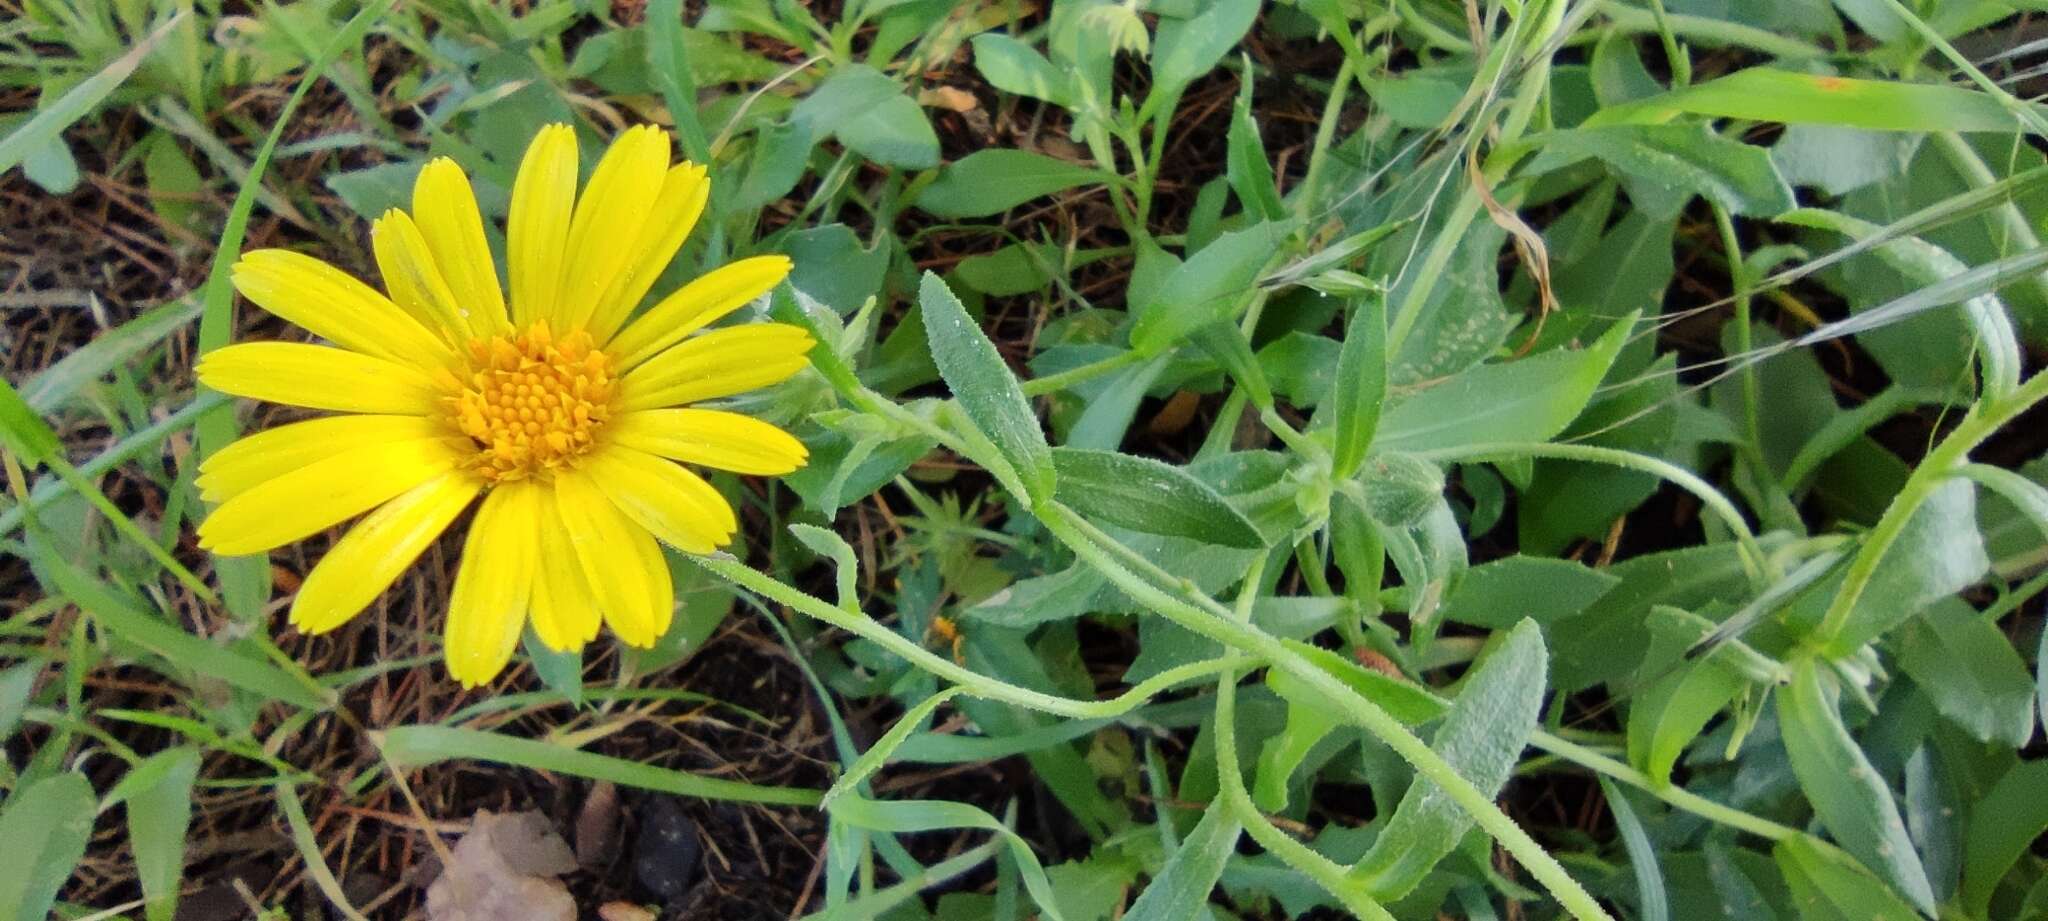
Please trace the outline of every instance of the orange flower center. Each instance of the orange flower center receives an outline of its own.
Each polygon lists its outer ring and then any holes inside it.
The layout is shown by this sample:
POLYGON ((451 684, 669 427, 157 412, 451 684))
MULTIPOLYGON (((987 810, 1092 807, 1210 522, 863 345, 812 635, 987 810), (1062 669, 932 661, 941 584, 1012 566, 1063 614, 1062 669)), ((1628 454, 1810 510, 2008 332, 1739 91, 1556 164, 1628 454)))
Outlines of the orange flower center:
POLYGON ((598 431, 610 415, 616 384, 608 358, 581 329, 556 338, 543 320, 517 334, 470 342, 471 372, 458 394, 449 400, 452 421, 478 448, 471 466, 493 483, 549 475, 570 465, 594 447, 598 431))

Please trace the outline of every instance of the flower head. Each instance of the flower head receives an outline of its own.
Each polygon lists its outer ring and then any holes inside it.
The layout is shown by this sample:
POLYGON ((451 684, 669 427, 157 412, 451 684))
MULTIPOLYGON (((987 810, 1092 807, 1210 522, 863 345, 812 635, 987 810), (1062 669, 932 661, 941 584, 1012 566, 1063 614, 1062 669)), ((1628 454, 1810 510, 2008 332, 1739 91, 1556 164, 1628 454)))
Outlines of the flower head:
POLYGON ((812 340, 801 328, 772 322, 705 328, 773 288, 791 269, 782 255, 745 258, 698 278, 630 318, 701 215, 709 191, 706 173, 694 163, 671 166, 669 136, 651 126, 628 129, 608 149, 579 195, 576 135, 567 125, 542 128, 525 154, 515 181, 506 235, 509 299, 502 288, 470 183, 453 161, 437 159, 418 174, 410 213, 394 209, 372 225, 373 250, 387 291, 383 295, 323 261, 280 249, 249 252, 234 266, 234 286, 251 301, 333 344, 246 342, 207 353, 197 368, 202 383, 228 394, 338 413, 252 434, 207 459, 197 481, 205 499, 220 504, 199 528, 201 546, 221 554, 258 554, 364 515, 307 575, 290 609, 291 623, 310 634, 333 629, 369 605, 469 506, 477 504, 449 604, 444 651, 450 674, 467 687, 485 683, 505 667, 527 622, 550 649, 577 651, 605 624, 629 645, 651 646, 670 625, 674 591, 657 540, 695 554, 728 544, 738 524, 726 500, 686 464, 757 475, 790 473, 807 458, 803 444, 771 424, 731 412, 687 405, 776 384, 804 369, 812 340))

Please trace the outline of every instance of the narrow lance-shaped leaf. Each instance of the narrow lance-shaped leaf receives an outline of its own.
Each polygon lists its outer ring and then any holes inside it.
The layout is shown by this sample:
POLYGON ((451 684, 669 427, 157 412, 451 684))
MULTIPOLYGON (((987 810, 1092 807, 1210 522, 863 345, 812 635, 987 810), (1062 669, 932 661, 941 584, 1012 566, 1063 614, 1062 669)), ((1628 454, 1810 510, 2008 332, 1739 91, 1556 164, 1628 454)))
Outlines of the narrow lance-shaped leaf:
POLYGON ((980 150, 942 168, 933 182, 924 188, 915 201, 918 207, 937 216, 952 218, 977 217, 996 214, 1040 197, 1084 185, 1103 183, 1105 175, 1094 168, 1029 151, 1010 149, 980 150))
MULTIPOLYGON (((1510 632, 1505 642, 1470 677, 1434 736, 1431 747, 1487 797, 1496 796, 1505 784, 1537 721, 1546 680, 1547 654, 1539 627, 1526 619, 1510 632)), ((1471 828, 1474 821, 1435 783, 1418 775, 1369 852, 1352 869, 1378 899, 1394 899, 1410 892, 1471 828)))
POLYGON ((1989 95, 1961 87, 1807 74, 1764 68, 1752 68, 1635 103, 1610 107, 1588 119, 1584 126, 1665 122, 1682 113, 1792 124, 1820 124, 1895 131, 2013 132, 2020 127, 2016 118, 1989 95))
POLYGON ((1889 788, 1842 724, 1836 704, 1822 684, 1818 665, 1809 660, 1796 666, 1792 683, 1777 697, 1781 733, 1794 774, 1819 818, 1838 843, 1929 916, 1936 912, 1931 888, 1889 788))
POLYGON ((1057 900, 1041 865, 1028 843, 1009 826, 977 807, 964 803, 930 800, 896 801, 875 801, 850 793, 835 800, 831 815, 854 826, 872 831, 906 833, 952 829, 979 829, 993 832, 1005 843, 1016 862, 1025 886, 1046 919, 1061 921, 1057 900))
POLYGON ((1872 873, 1846 854, 1807 835, 1798 835, 1778 842, 1773 849, 1773 855, 1793 894, 1794 905, 1798 918, 1819 921, 1916 921, 1918 914, 1872 873))
POLYGON ((153 784, 130 795, 126 801, 127 819, 136 872, 147 903, 144 911, 151 921, 169 921, 176 913, 192 806, 192 789, 201 763, 197 749, 177 748, 154 755, 143 764, 162 762, 164 768, 153 784))
POLYGON ((1961 896, 1964 907, 1974 917, 1985 917, 1999 883, 2048 827, 2048 797, 2042 794, 2048 787, 2048 761, 2033 760, 2016 764, 1974 803, 1964 843, 1961 896))
POLYGON ((1563 431, 1582 412, 1624 344, 1635 322, 1633 313, 1584 350, 1557 350, 1517 361, 1479 366, 1396 402, 1384 411, 1375 439, 1378 449, 1416 452, 1495 442, 1545 441, 1563 431))
POLYGON ((1124 916, 1124 921, 1178 921, 1198 917, 1208 903, 1241 834, 1241 825, 1229 815, 1222 798, 1212 801, 1199 822, 1167 860, 1164 866, 1124 916))
POLYGON ((1790 187, 1780 175, 1766 149, 1719 136, 1703 125, 1688 125, 1616 125, 1555 131, 1539 138, 1545 154, 1531 169, 1539 172, 1554 159, 1598 158, 1626 178, 1632 197, 1647 208, 1650 198, 1662 202, 1664 214, 1676 210, 1695 193, 1734 213, 1761 216, 1777 215, 1795 206, 1790 187))
POLYGON ((1017 488, 1030 500, 1038 503, 1051 497, 1055 484, 1054 465, 1043 433, 1015 375, 1008 369, 994 346, 939 276, 927 271, 920 286, 920 305, 934 362, 970 421, 993 443, 1018 480, 1017 488))
POLYGON ((1130 335, 1133 348, 1146 355, 1155 355, 1183 344, 1191 333, 1209 323, 1233 316, 1252 296, 1261 271, 1293 229, 1293 221, 1267 222, 1222 235, 1175 267, 1137 306, 1130 335))
POLYGON ((1669 921, 1670 911, 1663 874, 1656 851, 1642 822, 1635 814, 1634 808, 1618 785, 1602 775, 1600 785, 1621 834, 1638 894, 1638 903, 1643 921, 1669 921))
POLYGON ((93 823, 95 801, 91 783, 80 773, 63 772, 14 790, 0 809, 0 841, 6 842, 7 857, 0 861, 0 921, 40 921, 48 916, 56 895, 83 856, 93 823))
POLYGON ((1156 460, 1113 452, 1062 447, 1050 452, 1058 474, 1060 499, 1078 512, 1107 523, 1144 532, 1188 538, 1226 546, 1259 549, 1266 543, 1252 522, 1207 485, 1182 469, 1156 460))
POLYGON ((1365 459, 1378 427, 1387 389, 1388 370, 1385 298, 1381 295, 1369 295, 1354 302, 1344 341, 1339 354, 1333 391, 1328 405, 1334 412, 1335 446, 1333 454, 1333 475, 1339 479, 1351 476, 1365 459))
POLYGON ((1252 66, 1246 56, 1240 79, 1240 90, 1236 98, 1227 137, 1227 179, 1247 212, 1257 214, 1268 220, 1279 220, 1286 213, 1275 184, 1274 176, 1256 123, 1251 112, 1251 82, 1252 66))

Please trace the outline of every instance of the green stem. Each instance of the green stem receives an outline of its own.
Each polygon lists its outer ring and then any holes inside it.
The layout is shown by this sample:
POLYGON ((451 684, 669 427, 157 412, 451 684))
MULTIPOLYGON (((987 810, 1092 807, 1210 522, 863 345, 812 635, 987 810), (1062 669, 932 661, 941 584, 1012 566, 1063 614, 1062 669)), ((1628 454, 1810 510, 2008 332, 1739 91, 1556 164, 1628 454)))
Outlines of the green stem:
POLYGON ((1799 830, 1721 804, 1689 792, 1675 785, 1657 783, 1647 775, 1626 764, 1539 729, 1531 737, 1531 745, 1565 760, 1636 787, 1672 805, 1709 820, 1775 841, 1800 835, 1799 830))
POLYGON ((1869 533, 1847 571, 1842 584, 1822 620, 1817 636, 1830 654, 1847 654, 1838 643, 1852 613, 1886 554, 1920 506, 1966 461, 1969 453, 1998 430, 2048 396, 2048 373, 2037 373, 2004 399, 1982 401, 1971 407, 1958 425, 1916 466, 1875 527, 1869 533))
POLYGON ((979 674, 929 650, 866 616, 848 611, 792 587, 727 556, 692 556, 686 557, 690 562, 740 587, 870 641, 926 671, 960 685, 971 696, 999 701, 1062 716, 1085 719, 1109 718, 1129 713, 1164 691, 1183 683, 1227 670, 1232 664, 1220 658, 1179 666, 1136 685, 1118 696, 1101 700, 1084 700, 1057 696, 1024 688, 979 674))
POLYGON ((1304 220, 1308 218, 1317 198, 1317 192, 1327 164, 1327 152, 1334 138, 1343 104, 1351 84, 1355 67, 1353 58, 1347 54, 1341 64, 1326 101, 1308 162, 1307 172, 1297 193, 1295 212, 1304 220))
POLYGON ((1143 361, 1147 357, 1134 349, 1064 371, 1023 381, 1022 388, 1026 396, 1041 396, 1059 392, 1081 383, 1143 361))
POLYGON ((1230 813, 1253 839, 1288 865, 1303 873, 1336 898, 1356 917, 1393 921, 1393 916, 1370 896, 1359 881, 1351 877, 1345 868, 1288 835, 1270 822, 1253 802, 1244 786, 1238 758, 1235 731, 1234 697, 1237 675, 1233 670, 1219 678, 1215 711, 1215 753, 1221 794, 1230 813))
POLYGON ((1054 501, 1034 511, 1051 534, 1136 601, 1178 625, 1282 669, 1331 701, 1345 719, 1373 734, 1439 787, 1551 892, 1566 909, 1579 918, 1613 921, 1595 899, 1533 838, 1403 724, 1348 685, 1285 646, 1283 642, 1255 628, 1218 617, 1170 595, 1127 570, 1076 526, 1078 515, 1054 501))
MULTIPOLYGON (((1787 59, 1808 59, 1828 56, 1825 49, 1767 30, 1730 21, 1683 14, 1664 16, 1665 24, 1673 35, 1712 45, 1740 47, 1787 59)), ((1636 8, 1614 0, 1603 0, 1597 9, 1617 28, 1627 33, 1647 33, 1660 31, 1658 17, 1651 11, 1636 8)))
POLYGON ((1775 582, 1780 576, 1778 564, 1765 554, 1742 514, 1721 492, 1689 471, 1661 459, 1628 451, 1591 445, 1540 443, 1483 443, 1416 453, 1416 457, 1439 462, 1466 462, 1513 457, 1544 457, 1606 464, 1647 473, 1670 481, 1696 496, 1732 530, 1742 550, 1745 566, 1754 581, 1775 582))

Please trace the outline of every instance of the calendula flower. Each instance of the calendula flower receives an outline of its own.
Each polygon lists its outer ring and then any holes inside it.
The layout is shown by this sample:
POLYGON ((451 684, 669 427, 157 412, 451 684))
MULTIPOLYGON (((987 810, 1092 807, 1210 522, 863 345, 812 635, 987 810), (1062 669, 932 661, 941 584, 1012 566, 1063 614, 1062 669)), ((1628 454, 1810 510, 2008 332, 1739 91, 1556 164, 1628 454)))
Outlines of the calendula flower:
POLYGON ((450 674, 468 688, 490 680, 507 664, 526 623, 553 650, 580 650, 604 623, 628 645, 650 647, 668 629, 673 607, 671 577, 656 540, 700 554, 729 543, 738 523, 725 498, 683 463, 755 475, 787 474, 806 460, 803 444, 773 425, 732 412, 686 406, 779 383, 804 369, 813 340, 800 328, 775 322, 704 328, 775 287, 791 268, 779 254, 742 259, 692 281, 630 319, 705 207, 709 182, 702 166, 670 163, 670 138, 651 126, 627 130, 606 152, 579 196, 577 142, 568 125, 542 128, 526 153, 515 180, 506 235, 509 301, 502 289, 470 183, 458 165, 440 158, 419 172, 409 213, 393 209, 372 225, 373 247, 388 297, 318 259, 282 250, 251 251, 234 266, 233 283, 247 299, 333 344, 251 342, 208 352, 197 366, 202 383, 233 395, 340 413, 254 433, 206 460, 197 482, 205 499, 220 504, 199 528, 200 546, 227 555, 262 553, 367 513, 306 576, 290 609, 290 621, 308 634, 330 631, 369 605, 470 505, 478 500, 448 607, 444 652, 450 674))

